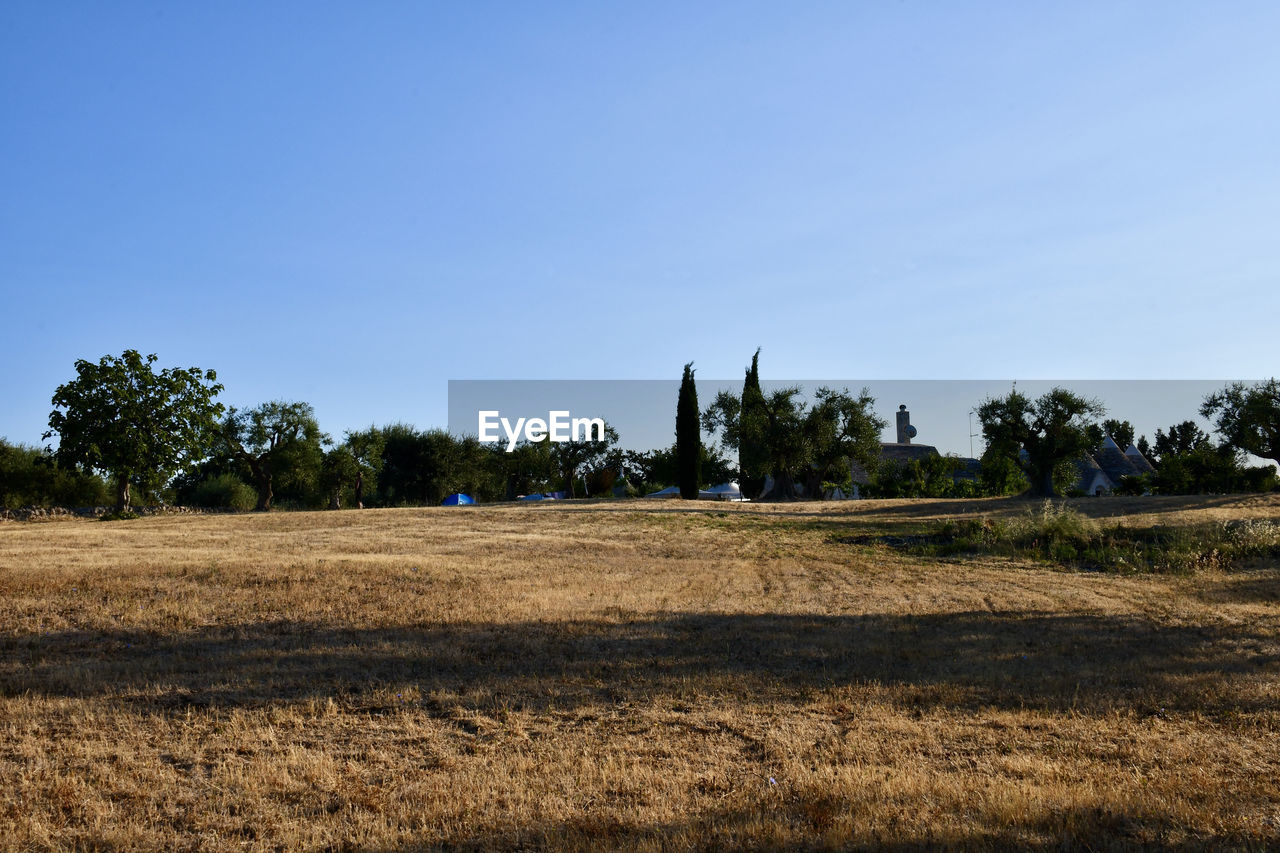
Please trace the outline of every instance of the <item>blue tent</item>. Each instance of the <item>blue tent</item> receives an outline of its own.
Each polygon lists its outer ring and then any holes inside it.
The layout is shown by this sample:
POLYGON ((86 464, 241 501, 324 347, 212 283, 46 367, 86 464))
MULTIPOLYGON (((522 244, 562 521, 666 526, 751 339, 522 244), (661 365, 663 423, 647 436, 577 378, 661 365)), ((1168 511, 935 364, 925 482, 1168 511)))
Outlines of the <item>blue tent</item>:
POLYGON ((442 505, 446 506, 471 505, 476 503, 475 499, 468 495, 460 493, 453 493, 447 497, 442 501, 442 505))

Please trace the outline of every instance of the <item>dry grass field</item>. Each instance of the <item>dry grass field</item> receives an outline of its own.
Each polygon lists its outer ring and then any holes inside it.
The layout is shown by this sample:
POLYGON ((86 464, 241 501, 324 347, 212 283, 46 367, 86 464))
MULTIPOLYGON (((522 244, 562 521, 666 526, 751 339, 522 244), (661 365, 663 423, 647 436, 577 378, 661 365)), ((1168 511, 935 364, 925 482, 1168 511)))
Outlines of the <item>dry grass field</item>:
MULTIPOLYGON (((1127 849, 1280 849, 1280 568, 1274 560, 1180 574, 1106 574, 999 556, 926 557, 854 538, 930 530, 948 519, 1011 516, 1028 511, 1026 502, 993 500, 737 506, 671 501, 147 518, 126 522, 0 523, 0 848, 9 850, 550 849, 1127 849)), ((1137 526, 1280 518, 1280 498, 1090 499, 1073 502, 1082 512, 1137 526)))

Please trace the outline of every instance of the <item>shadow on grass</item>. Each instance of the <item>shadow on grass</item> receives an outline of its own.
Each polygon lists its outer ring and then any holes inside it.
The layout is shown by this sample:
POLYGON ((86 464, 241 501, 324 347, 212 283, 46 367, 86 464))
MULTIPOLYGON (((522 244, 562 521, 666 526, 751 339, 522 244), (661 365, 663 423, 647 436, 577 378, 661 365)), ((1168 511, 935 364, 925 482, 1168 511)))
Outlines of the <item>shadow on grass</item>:
POLYGON ((1135 617, 982 611, 919 616, 861 615, 857 616, 675 614, 660 618, 551 622, 439 624, 370 629, 282 621, 245 626, 219 627, 159 636, 139 631, 74 631, 0 639, 0 695, 112 696, 148 707, 250 707, 330 698, 372 711, 394 707, 396 701, 544 710, 630 702, 669 701, 795 702, 837 687, 886 689, 886 700, 919 707, 1024 707, 1102 712, 1108 709, 1234 711, 1279 709, 1280 645, 1275 624, 1195 626, 1162 624, 1135 617))
POLYGON ((610 812, 561 823, 503 828, 459 828, 441 838, 389 848, 373 848, 381 853, 406 853, 410 851, 563 850, 633 849, 874 850, 901 853, 942 850, 1113 851, 1148 850, 1177 851, 1271 849, 1277 834, 1264 828, 1255 836, 1222 835, 1190 836, 1174 814, 1112 806, 1062 808, 986 822, 983 829, 965 831, 940 827, 930 833, 907 826, 871 828, 854 820, 866 805, 806 792, 798 796, 773 796, 762 790, 758 808, 725 809, 692 815, 678 822, 651 824, 629 822, 610 812))
POLYGON ((1198 586, 1197 595, 1203 600, 1214 603, 1242 603, 1246 604, 1263 603, 1280 604, 1280 575, 1269 562, 1259 560, 1255 566, 1244 566, 1223 579, 1202 581, 1198 586))

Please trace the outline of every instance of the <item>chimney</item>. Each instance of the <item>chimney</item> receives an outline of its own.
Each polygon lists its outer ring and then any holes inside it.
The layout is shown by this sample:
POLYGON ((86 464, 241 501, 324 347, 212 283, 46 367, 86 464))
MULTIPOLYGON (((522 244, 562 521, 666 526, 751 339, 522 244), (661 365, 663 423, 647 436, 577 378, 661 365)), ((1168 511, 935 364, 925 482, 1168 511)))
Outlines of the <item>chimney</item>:
POLYGON ((899 406, 899 410, 896 414, 897 440, 897 444, 910 444, 917 431, 910 423, 910 414, 907 410, 905 404, 899 406))

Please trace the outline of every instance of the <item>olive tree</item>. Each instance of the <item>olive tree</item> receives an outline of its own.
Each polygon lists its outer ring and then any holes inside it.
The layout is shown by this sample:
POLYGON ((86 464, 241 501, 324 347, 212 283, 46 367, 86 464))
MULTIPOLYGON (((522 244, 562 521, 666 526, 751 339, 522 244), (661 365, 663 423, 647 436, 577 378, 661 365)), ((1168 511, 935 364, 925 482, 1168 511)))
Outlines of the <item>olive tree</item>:
POLYGON ((1062 465, 1078 459, 1091 445, 1090 421, 1106 413, 1099 401, 1081 397, 1064 388, 1056 387, 1034 401, 1014 389, 1007 397, 989 398, 980 405, 977 411, 989 452, 1017 460, 1021 451, 1025 451, 1025 466, 1033 495, 1056 496, 1054 474, 1062 465))
POLYGON ((276 479, 282 474, 290 475, 294 469, 318 468, 323 455, 322 445, 331 443, 329 437, 321 432, 311 405, 303 402, 272 401, 247 410, 231 409, 222 425, 221 436, 229 453, 247 468, 257 492, 256 511, 270 511, 276 479))
POLYGON ((1280 463, 1280 382, 1272 378, 1252 385, 1241 382, 1231 383, 1222 390, 1207 396, 1199 414, 1212 421, 1215 429, 1229 445, 1259 457, 1280 463))

